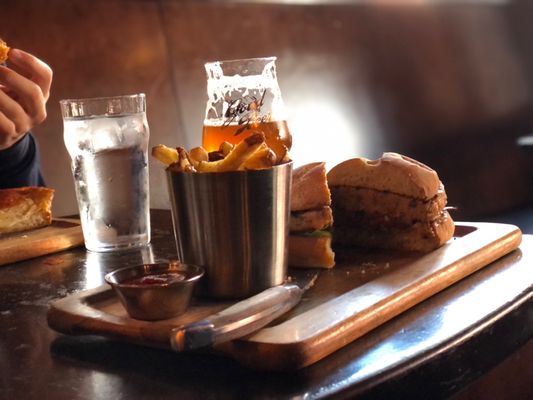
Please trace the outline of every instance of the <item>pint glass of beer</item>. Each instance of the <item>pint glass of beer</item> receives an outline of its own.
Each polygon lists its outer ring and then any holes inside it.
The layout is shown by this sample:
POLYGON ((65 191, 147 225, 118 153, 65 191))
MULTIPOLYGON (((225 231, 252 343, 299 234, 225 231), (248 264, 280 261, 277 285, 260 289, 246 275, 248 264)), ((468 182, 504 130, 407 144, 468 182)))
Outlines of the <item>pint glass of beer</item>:
POLYGON ((285 117, 283 102, 276 74, 276 57, 246 59, 210 62, 205 64, 207 75, 207 86, 208 98, 204 123, 202 145, 208 152, 218 150, 221 143, 225 141, 235 144, 254 132, 260 131, 264 133, 268 146, 275 152, 279 163, 291 147, 292 140, 285 117))

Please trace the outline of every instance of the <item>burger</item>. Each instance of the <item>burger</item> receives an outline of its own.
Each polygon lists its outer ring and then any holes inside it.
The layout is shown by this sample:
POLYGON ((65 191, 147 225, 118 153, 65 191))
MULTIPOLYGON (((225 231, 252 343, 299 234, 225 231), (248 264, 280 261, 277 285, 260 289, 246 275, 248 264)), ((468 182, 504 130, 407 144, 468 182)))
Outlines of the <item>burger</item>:
POLYGON ((335 265, 334 254, 331 247, 332 239, 330 229, 333 222, 331 203, 331 197, 327 181, 325 162, 316 162, 301 166, 293 171, 291 194, 291 205, 289 245, 289 265, 297 267, 310 267, 331 268, 335 265))
POLYGON ((331 193, 334 224, 333 233, 334 245, 368 247, 421 252, 429 252, 441 246, 453 237, 454 223, 447 210, 447 196, 443 185, 435 171, 426 165, 413 159, 396 153, 383 153, 381 158, 374 160, 363 158, 356 158, 344 161, 331 169, 327 175, 328 182, 331 193))

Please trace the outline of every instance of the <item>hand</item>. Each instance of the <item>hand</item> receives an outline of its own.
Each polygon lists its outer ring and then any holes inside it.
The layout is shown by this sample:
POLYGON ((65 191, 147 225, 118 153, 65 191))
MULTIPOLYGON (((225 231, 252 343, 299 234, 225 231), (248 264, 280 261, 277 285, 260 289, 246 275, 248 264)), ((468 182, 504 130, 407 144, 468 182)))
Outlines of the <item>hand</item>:
POLYGON ((0 66, 0 150, 8 148, 17 142, 27 131, 46 120, 46 103, 49 97, 53 73, 49 66, 34 56, 19 49, 11 49, 8 61, 11 67, 0 66))

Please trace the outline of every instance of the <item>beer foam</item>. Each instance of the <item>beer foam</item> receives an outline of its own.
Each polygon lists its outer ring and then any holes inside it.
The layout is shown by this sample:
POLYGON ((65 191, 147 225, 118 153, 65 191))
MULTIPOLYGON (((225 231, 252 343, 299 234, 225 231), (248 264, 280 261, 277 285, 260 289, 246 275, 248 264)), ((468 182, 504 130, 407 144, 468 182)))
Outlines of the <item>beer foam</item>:
POLYGON ((208 77, 207 84, 207 90, 208 98, 206 106, 206 111, 204 123, 207 125, 217 125, 222 124, 229 109, 237 101, 249 101, 252 99, 260 100, 265 94, 265 90, 269 98, 269 103, 268 112, 272 114, 282 112, 283 108, 281 93, 277 80, 275 61, 275 57, 266 63, 261 73, 262 74, 246 75, 235 74, 231 75, 224 75, 223 62, 218 61, 206 64, 206 69, 208 77))

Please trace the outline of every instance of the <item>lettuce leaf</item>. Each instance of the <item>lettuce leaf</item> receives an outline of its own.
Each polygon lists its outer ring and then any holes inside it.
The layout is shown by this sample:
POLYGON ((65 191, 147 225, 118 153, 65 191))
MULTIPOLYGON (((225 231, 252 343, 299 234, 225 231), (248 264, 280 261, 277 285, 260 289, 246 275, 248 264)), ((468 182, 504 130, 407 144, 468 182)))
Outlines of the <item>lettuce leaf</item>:
POLYGON ((303 233, 303 236, 318 237, 331 237, 331 232, 324 230, 315 230, 315 231, 303 233))

